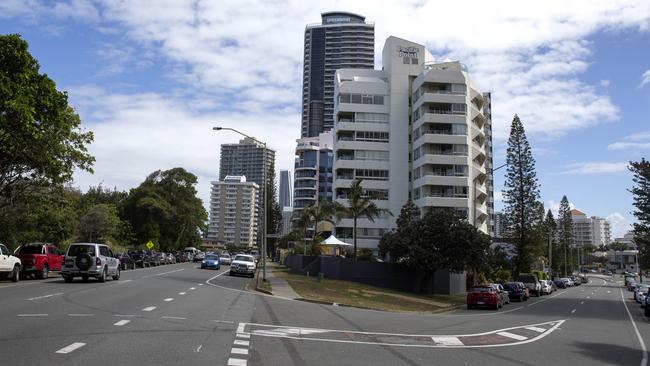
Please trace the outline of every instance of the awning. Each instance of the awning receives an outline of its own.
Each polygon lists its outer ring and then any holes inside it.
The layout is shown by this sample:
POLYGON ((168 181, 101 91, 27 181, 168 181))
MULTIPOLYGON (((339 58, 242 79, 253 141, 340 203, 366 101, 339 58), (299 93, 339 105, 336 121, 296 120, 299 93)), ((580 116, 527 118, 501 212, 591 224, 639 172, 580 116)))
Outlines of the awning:
POLYGON ((329 236, 328 238, 319 244, 323 245, 327 245, 336 246, 336 245, 343 246, 352 246, 352 244, 349 244, 338 239, 333 235, 329 236))

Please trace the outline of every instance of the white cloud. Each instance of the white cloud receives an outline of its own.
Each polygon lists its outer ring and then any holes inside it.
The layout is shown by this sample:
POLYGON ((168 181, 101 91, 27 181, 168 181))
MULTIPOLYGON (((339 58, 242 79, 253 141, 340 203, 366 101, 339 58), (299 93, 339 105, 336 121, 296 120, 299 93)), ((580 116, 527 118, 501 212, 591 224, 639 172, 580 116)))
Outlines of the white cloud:
POLYGON ((600 85, 604 87, 608 87, 610 84, 610 80, 604 79, 602 80, 600 80, 600 85))
POLYGON ((608 150, 637 150, 650 149, 650 131, 643 131, 624 137, 622 140, 608 145, 608 150))
POLYGON ((612 239, 623 237, 623 235, 632 230, 632 223, 623 215, 617 212, 614 212, 606 217, 606 219, 610 224, 612 239))
POLYGON ((34 21, 41 18, 47 21, 51 21, 52 17, 60 19, 76 19, 84 21, 98 21, 100 17, 99 11, 92 1, 88 0, 73 0, 52 2, 40 0, 3 0, 0 4, 0 18, 21 17, 26 17, 34 21))
POLYGON ((650 83, 650 69, 648 70, 647 70, 643 73, 641 78, 642 80, 640 86, 641 87, 645 86, 645 85, 650 83))
POLYGON ((581 162, 568 165, 564 173, 567 174, 597 174, 618 173, 627 171, 628 162, 581 162))

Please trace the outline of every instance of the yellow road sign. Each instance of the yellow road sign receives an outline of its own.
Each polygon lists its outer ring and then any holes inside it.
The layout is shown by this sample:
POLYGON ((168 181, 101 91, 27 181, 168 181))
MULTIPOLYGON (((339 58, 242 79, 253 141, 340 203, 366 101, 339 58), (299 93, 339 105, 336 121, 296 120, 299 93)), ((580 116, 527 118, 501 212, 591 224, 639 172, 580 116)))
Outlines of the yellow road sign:
POLYGON ((154 247, 154 243, 150 240, 146 245, 146 247, 150 250, 154 247))

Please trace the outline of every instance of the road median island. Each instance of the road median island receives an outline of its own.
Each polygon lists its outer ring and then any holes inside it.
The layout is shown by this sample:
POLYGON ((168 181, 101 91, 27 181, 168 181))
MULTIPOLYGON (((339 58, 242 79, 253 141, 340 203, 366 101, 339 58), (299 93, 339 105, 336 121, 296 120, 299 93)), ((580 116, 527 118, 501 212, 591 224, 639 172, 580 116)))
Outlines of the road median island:
POLYGON ((403 312, 436 313, 450 311, 465 305, 465 295, 435 295, 417 294, 386 289, 349 281, 322 279, 293 274, 282 270, 277 270, 272 273, 277 277, 285 280, 301 298, 299 300, 310 302, 385 311, 403 312))

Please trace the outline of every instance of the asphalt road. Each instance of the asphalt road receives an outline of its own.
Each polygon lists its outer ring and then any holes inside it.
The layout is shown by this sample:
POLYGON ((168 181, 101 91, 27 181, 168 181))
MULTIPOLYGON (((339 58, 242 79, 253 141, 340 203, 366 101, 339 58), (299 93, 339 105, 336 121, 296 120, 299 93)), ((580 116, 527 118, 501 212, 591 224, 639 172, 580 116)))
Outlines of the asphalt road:
POLYGON ((0 282, 0 365, 126 365, 478 365, 647 365, 646 341, 650 339, 650 325, 639 307, 619 282, 593 276, 590 283, 524 302, 507 304, 501 311, 461 309, 451 313, 433 315, 379 312, 285 300, 243 290, 251 279, 229 276, 224 267, 219 271, 199 270, 195 264, 187 263, 122 272, 120 281, 64 283, 59 277, 43 281, 0 282))

